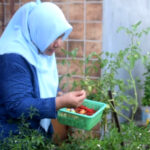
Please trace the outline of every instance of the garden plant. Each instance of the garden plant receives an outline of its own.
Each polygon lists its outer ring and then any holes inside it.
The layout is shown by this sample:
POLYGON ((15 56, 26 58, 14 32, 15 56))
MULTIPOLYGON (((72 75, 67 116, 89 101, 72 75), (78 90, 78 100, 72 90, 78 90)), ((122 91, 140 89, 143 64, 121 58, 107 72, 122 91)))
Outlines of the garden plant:
POLYGON ((150 106, 150 64, 149 62, 146 66, 146 72, 144 74, 145 78, 144 85, 144 96, 142 100, 142 105, 145 106, 150 106))
MULTIPOLYGON (((85 89, 88 93, 88 98, 93 99, 98 101, 102 101, 106 103, 110 106, 112 110, 116 112, 121 116, 128 120, 128 121, 132 121, 133 120, 138 107, 138 98, 137 87, 138 87, 140 83, 140 79, 138 75, 134 76, 133 72, 137 63, 142 63, 145 67, 147 63, 149 58, 149 55, 145 54, 145 56, 142 52, 142 50, 140 47, 140 39, 144 34, 148 34, 150 29, 150 28, 143 29, 139 32, 138 27, 140 26, 141 22, 139 22, 131 26, 131 28, 119 27, 118 32, 122 31, 126 32, 130 39, 130 43, 129 43, 128 47, 123 50, 118 51, 117 53, 113 53, 107 52, 99 54, 93 52, 86 57, 85 60, 82 60, 81 63, 84 63, 86 67, 84 75, 84 78, 79 81, 81 82, 78 82, 74 81, 72 88, 73 89, 77 88, 75 87, 80 87, 85 89), (132 113, 130 118, 126 116, 122 113, 122 109, 130 110, 128 106, 124 105, 124 103, 128 104, 131 108, 132 109, 132 113), (99 72, 101 68, 102 71, 101 76, 98 77, 93 79, 90 75, 91 72, 99 72), (124 78, 120 78, 117 76, 122 69, 125 72, 128 77, 126 80, 124 78), (111 91, 113 95, 113 99, 111 100, 110 99, 107 91, 111 91), (118 109, 115 109, 110 102, 113 100, 118 109), (130 93, 133 92, 133 94, 130 93)), ((75 60, 77 54, 76 49, 71 52, 67 53, 73 60, 75 60)), ((67 74, 61 77, 67 76, 70 77, 74 76, 74 72, 71 74, 67 74)), ((62 63, 68 63, 70 62, 66 60, 64 61, 63 59, 62 63)))
MULTIPOLYGON (((84 88, 88 93, 88 98, 93 100, 100 101, 107 103, 110 109, 106 109, 105 114, 103 117, 102 122, 104 125, 105 132, 111 132, 107 130, 112 127, 114 122, 110 122, 110 127, 108 127, 107 118, 107 114, 115 112, 117 115, 123 117, 129 124, 133 124, 134 120, 138 107, 139 107, 138 94, 137 90, 138 86, 142 86, 141 80, 138 74, 134 75, 134 70, 138 63, 142 63, 143 67, 147 66, 149 58, 149 53, 144 54, 140 46, 140 41, 141 37, 148 34, 150 30, 149 27, 144 29, 138 30, 141 23, 140 21, 128 28, 124 27, 119 27, 118 32, 124 31, 126 33, 130 40, 128 47, 115 53, 106 52, 104 53, 98 54, 94 52, 89 55, 85 59, 81 61, 81 65, 83 62, 86 67, 84 75, 84 78, 79 81, 74 81, 72 88, 84 88), (94 78, 89 74, 92 72, 99 72, 100 67, 102 71, 101 76, 94 78), (121 78, 117 76, 121 71, 125 71, 124 72, 128 78, 127 79, 121 78), (131 111, 130 116, 126 115, 122 110, 131 111), (111 91, 112 96, 110 99, 108 92, 111 91)), ((76 56, 75 50, 68 54, 74 61, 76 56)), ((67 74, 68 78, 74 76, 74 72, 71 74, 67 74)), ((67 59, 65 63, 68 63, 67 59)), ((120 133, 121 135, 126 133, 120 133)))
POLYGON ((142 118, 141 116, 142 120, 142 123, 147 125, 148 124, 150 123, 150 63, 149 61, 146 65, 146 70, 144 74, 145 79, 144 82, 144 87, 143 85, 144 89, 144 95, 141 102, 141 112, 142 116, 141 114, 142 118))

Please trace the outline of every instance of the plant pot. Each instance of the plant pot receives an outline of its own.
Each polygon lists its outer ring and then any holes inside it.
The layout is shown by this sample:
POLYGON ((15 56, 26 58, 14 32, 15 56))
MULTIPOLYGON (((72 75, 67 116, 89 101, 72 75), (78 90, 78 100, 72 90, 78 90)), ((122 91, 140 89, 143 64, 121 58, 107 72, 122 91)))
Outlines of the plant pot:
POLYGON ((142 106, 141 109, 141 118, 142 124, 146 125, 150 123, 150 106, 142 106))

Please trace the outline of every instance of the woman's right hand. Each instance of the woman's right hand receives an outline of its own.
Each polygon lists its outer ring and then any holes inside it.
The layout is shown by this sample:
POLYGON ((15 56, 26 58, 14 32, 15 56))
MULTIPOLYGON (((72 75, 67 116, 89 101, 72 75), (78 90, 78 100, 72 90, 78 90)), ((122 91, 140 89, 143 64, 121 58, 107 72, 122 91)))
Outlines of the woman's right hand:
POLYGON ((86 92, 83 90, 79 91, 74 91, 66 93, 60 96, 56 97, 56 108, 57 110, 63 107, 71 108, 75 108, 81 105, 86 97, 86 92))

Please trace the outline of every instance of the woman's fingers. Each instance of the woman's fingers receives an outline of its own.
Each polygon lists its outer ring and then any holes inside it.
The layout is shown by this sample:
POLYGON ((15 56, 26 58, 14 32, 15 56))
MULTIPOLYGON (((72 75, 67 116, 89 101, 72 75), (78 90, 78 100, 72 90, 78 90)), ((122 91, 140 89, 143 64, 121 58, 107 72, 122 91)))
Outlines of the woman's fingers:
POLYGON ((81 105, 82 105, 83 102, 86 97, 86 93, 83 89, 81 92, 80 90, 78 94, 77 95, 77 101, 78 101, 76 106, 74 107, 77 107, 81 105))
POLYGON ((75 91, 67 93, 57 97, 56 99, 56 103, 57 109, 61 108, 62 107, 77 107, 81 105, 86 97, 86 92, 83 90, 79 91, 75 91))
POLYGON ((86 92, 83 90, 79 91, 75 91, 75 96, 82 96, 86 95, 86 92))

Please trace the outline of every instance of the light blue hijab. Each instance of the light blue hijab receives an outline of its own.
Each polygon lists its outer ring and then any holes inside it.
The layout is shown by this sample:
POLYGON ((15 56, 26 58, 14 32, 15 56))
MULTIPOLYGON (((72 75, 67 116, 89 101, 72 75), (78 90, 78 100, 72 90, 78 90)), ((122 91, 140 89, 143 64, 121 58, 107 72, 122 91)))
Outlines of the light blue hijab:
MULTIPOLYGON (((54 4, 49 2, 44 2, 42 3, 38 0, 35 2, 31 2, 27 3, 20 8, 14 15, 7 26, 0 39, 0 54, 12 53, 16 53, 22 56, 31 64, 36 68, 39 85, 40 93, 40 98, 56 97, 57 93, 58 85, 58 75, 56 62, 55 55, 49 56, 42 54, 50 44, 56 40, 60 35, 64 34, 63 39, 64 40, 66 39, 72 30, 72 26, 68 23, 62 12, 60 8, 54 4)), ((48 119, 47 122, 41 121, 40 123, 43 128, 47 131, 50 123, 50 119, 48 119)))

